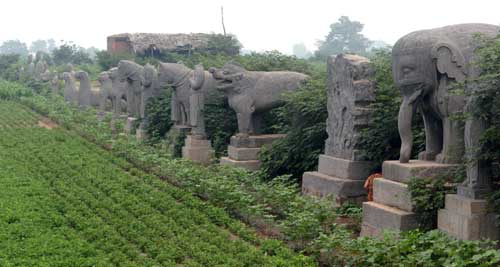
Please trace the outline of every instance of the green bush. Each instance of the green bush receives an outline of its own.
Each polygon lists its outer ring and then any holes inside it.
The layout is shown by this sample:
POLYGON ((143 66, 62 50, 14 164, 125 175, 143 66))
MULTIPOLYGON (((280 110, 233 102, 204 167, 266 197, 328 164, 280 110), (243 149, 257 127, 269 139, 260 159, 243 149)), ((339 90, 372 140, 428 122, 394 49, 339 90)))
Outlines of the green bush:
POLYGON ((0 80, 0 99, 5 100, 18 100, 22 97, 31 96, 32 94, 32 90, 23 85, 16 82, 12 82, 3 80, 0 80))
POLYGON ((122 60, 136 60, 136 58, 133 54, 127 53, 115 53, 111 54, 104 50, 96 52, 97 63, 101 68, 103 70, 108 70, 114 67, 117 67, 119 61, 122 60))
POLYGON ((303 172, 312 170, 316 168, 319 154, 323 152, 324 148, 324 142, 327 138, 326 127, 326 120, 328 116, 327 107, 326 82, 326 70, 323 65, 308 82, 297 91, 286 95, 284 105, 278 108, 273 112, 276 116, 276 122, 274 127, 283 133, 287 134, 286 138, 274 142, 271 146, 263 148, 260 154, 261 168, 268 178, 272 178, 280 175, 291 174, 295 179, 300 179, 303 172))

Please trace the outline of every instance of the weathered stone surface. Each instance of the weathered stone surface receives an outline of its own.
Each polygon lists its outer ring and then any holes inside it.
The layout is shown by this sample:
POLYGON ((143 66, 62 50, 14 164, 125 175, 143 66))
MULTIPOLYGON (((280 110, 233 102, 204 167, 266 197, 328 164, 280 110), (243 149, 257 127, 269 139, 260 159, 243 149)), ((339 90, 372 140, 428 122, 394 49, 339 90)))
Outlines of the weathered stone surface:
POLYGON ((438 229, 439 229, 456 238, 468 240, 476 240, 490 238, 488 239, 496 240, 500 239, 500 233, 496 223, 498 214, 488 213, 487 206, 487 200, 475 200, 456 195, 457 194, 450 194, 446 196, 445 208, 438 211, 438 229))
POLYGON ((204 70, 203 66, 200 64, 193 70, 180 63, 160 63, 159 67, 158 76, 159 87, 161 88, 169 86, 173 88, 171 104, 171 118, 175 125, 182 125, 192 127, 193 134, 206 136, 204 112, 205 98, 215 87, 215 80, 209 72, 204 70))
POLYGON ((190 147, 210 147, 211 145, 209 140, 203 138, 192 136, 194 135, 188 135, 185 140, 185 146, 190 147))
POLYGON ((249 160, 255 160, 259 159, 258 155, 261 149, 259 148, 240 148, 232 146, 228 146, 228 155, 231 159, 238 160, 244 160, 242 161, 249 160))
POLYGON ((242 148, 259 148, 265 145, 269 145, 273 142, 279 139, 286 137, 286 135, 284 134, 269 134, 265 135, 261 135, 239 136, 232 136, 230 140, 230 145, 235 147, 242 148))
POLYGON ((59 93, 59 75, 56 73, 55 73, 52 78, 50 83, 51 89, 51 93, 54 95, 58 95, 59 93))
POLYGON ((121 60, 118 64, 118 79, 125 82, 126 87, 127 101, 128 115, 132 117, 138 118, 142 118, 141 116, 142 94, 144 90, 144 67, 132 61, 126 60, 121 60))
POLYGON ((106 110, 106 104, 108 99, 111 100, 112 88, 112 81, 110 77, 109 72, 105 71, 106 72, 101 72, 98 78, 98 80, 101 86, 99 92, 98 96, 99 98, 99 111, 101 112, 105 112, 106 110))
POLYGON ((211 68, 210 70, 217 81, 217 89, 223 91, 228 98, 230 107, 236 112, 237 116, 239 133, 246 135, 262 133, 260 125, 261 121, 261 114, 284 103, 282 94, 286 92, 294 91, 309 78, 307 75, 295 72, 278 71, 272 72, 268 72, 248 71, 236 62, 229 61, 220 69, 211 68))
POLYGON ((338 196, 344 198, 353 197, 353 198, 366 195, 366 191, 363 186, 365 181, 361 180, 353 180, 345 179, 334 177, 317 172, 304 172, 302 180, 302 192, 309 195, 313 195, 322 197, 330 195, 338 196))
POLYGON ((414 111, 418 109, 423 117, 425 126, 426 148, 424 152, 419 155, 419 159, 432 160, 441 163, 459 163, 462 159, 466 150, 467 163, 467 177, 463 186, 459 188, 458 194, 472 198, 485 198, 492 185, 489 163, 480 157, 480 139, 488 123, 484 118, 473 112, 480 101, 478 96, 475 92, 482 89, 475 80, 481 72, 479 64, 474 64, 478 57, 474 52, 480 43, 476 40, 475 35, 479 33, 484 38, 495 38, 500 31, 500 27, 496 25, 480 24, 459 24, 444 27, 413 32, 399 39, 393 47, 393 76, 395 83, 401 90, 403 98, 398 117, 398 127, 402 142, 400 157, 400 162, 407 163, 411 154, 413 138, 411 128, 411 124, 414 111), (463 114, 464 112, 471 115, 466 117, 465 123, 461 120, 454 120, 454 116, 463 114), (465 92, 456 94, 457 83, 465 92))
POLYGON ((91 103, 91 86, 89 78, 88 73, 84 71, 79 71, 75 73, 74 77, 80 81, 80 87, 78 93, 78 105, 81 107, 89 107, 91 103))
POLYGON ((136 138, 138 141, 142 141, 148 138, 147 130, 144 129, 139 126, 138 128, 137 126, 136 133, 136 138))
POLYGON ((382 168, 383 170, 383 178, 403 183, 408 183, 412 178, 423 179, 431 179, 439 176, 448 175, 452 174, 459 166, 455 164, 442 164, 431 161, 412 160, 408 163, 402 163, 398 161, 384 161, 382 168))
POLYGON ((397 208, 406 211, 412 212, 414 207, 413 207, 410 193, 408 190, 408 185, 406 184, 397 182, 382 178, 378 178, 374 180, 373 197, 374 202, 397 208))
POLYGON ((221 157, 220 162, 221 165, 225 165, 242 168, 252 171, 255 171, 259 169, 260 167, 260 162, 261 161, 257 160, 239 161, 231 159, 228 157, 221 157))
POLYGON ((126 96, 127 98, 126 89, 126 82, 121 80, 120 79, 118 73, 118 68, 113 68, 108 71, 109 75, 110 78, 112 82, 112 86, 111 95, 110 94, 113 109, 113 113, 117 116, 120 115, 125 108, 126 104, 123 103, 123 100, 127 101, 126 96))
POLYGON ((318 172, 331 176, 344 179, 357 180, 365 180, 371 173, 374 167, 374 163, 369 161, 357 161, 347 160, 339 158, 326 155, 320 155, 319 157, 318 172))
POLYGON ((405 211, 374 202, 363 202, 363 221, 360 236, 380 236, 383 231, 397 231, 395 232, 405 231, 417 228, 418 225, 416 220, 416 216, 414 213, 405 211))
POLYGON ((368 126, 370 122, 370 117, 373 111, 369 106, 375 99, 375 85, 372 80, 374 72, 368 59, 357 55, 343 54, 329 57, 327 62, 328 68, 328 81, 327 85, 328 99, 328 115, 327 126, 328 138, 325 143, 325 154, 334 157, 350 160, 361 161, 365 160, 365 153, 360 149, 359 144, 360 133, 362 129, 368 126))
POLYGON ((211 146, 210 141, 201 136, 188 135, 185 141, 185 145, 182 149, 182 156, 193 161, 198 162, 204 165, 208 165, 212 162, 215 157, 215 153, 211 146))
POLYGON ((78 103, 78 93, 77 91, 73 73, 69 72, 64 72, 62 75, 65 84, 64 91, 64 98, 66 102, 77 105, 78 103))
POLYGON ((48 70, 48 65, 46 61, 42 59, 39 59, 35 65, 34 70, 34 77, 36 80, 40 80, 42 79, 42 75, 48 70))

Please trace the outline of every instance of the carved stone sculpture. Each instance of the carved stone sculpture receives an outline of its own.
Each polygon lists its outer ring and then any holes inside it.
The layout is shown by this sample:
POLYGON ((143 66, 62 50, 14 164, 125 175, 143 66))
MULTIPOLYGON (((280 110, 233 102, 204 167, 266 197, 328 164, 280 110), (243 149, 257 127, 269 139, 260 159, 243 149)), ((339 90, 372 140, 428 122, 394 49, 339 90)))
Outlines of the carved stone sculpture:
POLYGON ((283 103, 282 97, 282 93, 296 90, 302 83, 308 79, 307 75, 295 72, 281 71, 268 72, 248 71, 237 63, 232 61, 227 63, 220 69, 211 68, 210 70, 217 81, 217 89, 224 91, 228 98, 230 107, 236 112, 238 121, 239 134, 244 135, 259 133, 260 129, 260 114, 278 106, 283 103))
POLYGON ((78 95, 76 87, 74 78, 71 72, 64 72, 62 75, 65 84, 64 91, 64 97, 65 101, 75 105, 79 104, 78 103, 78 95))
POLYGON ((108 73, 112 83, 111 98, 113 110, 114 115, 117 116, 122 113, 124 102, 125 104, 127 100, 126 91, 126 82, 120 80, 118 76, 118 68, 113 68, 108 71, 108 73))
POLYGON ((365 153, 360 146, 361 131, 371 123, 371 115, 373 111, 370 105, 375 99, 374 71, 368 59, 357 55, 345 55, 341 54, 337 56, 330 56, 327 61, 328 73, 327 91, 328 95, 328 113, 327 126, 328 138, 325 143, 325 154, 319 156, 318 172, 304 172, 302 183, 302 192, 309 195, 322 196, 334 196, 335 204, 341 204, 346 201, 356 202, 360 203, 366 199, 366 192, 364 188, 365 179, 370 175, 375 163, 367 160, 365 153))
POLYGON ((48 70, 48 65, 45 60, 41 59, 35 64, 34 74, 35 78, 35 79, 40 80, 38 79, 42 79, 42 75, 48 70))
POLYGON ((91 103, 91 87, 89 77, 87 72, 83 71, 79 71, 75 73, 75 78, 79 80, 80 81, 80 85, 78 93, 78 103, 80 107, 89 107, 91 103))
POLYGON ((54 95, 58 95, 59 93, 59 77, 58 73, 54 73, 54 74, 50 82, 51 88, 51 93, 54 95))
POLYGON ((171 118, 175 125, 189 127, 190 123, 190 99, 191 91, 189 78, 192 76, 192 70, 181 63, 159 63, 159 85, 162 89, 168 86, 172 87, 171 118))
POLYGON ((34 56, 30 55, 28 57, 28 62, 27 73, 29 78, 33 78, 35 71, 35 63, 33 61, 33 57, 34 56))
POLYGON ((109 72, 105 71, 101 72, 98 78, 98 80, 101 86, 100 85, 99 98, 99 111, 103 114, 106 110, 106 104, 108 99, 112 100, 111 99, 112 89, 112 81, 110 77, 109 72))
POLYGON ((127 104, 130 117, 141 118, 141 113, 142 93, 144 89, 144 67, 132 61, 125 60, 121 60, 118 65, 118 75, 120 80, 127 83, 126 91, 128 92, 127 99, 127 104))
MULTIPOLYGON (((477 32, 491 38, 498 34, 500 27, 486 24, 459 24, 435 29, 413 32, 401 38, 395 45, 393 49, 393 74, 396 85, 400 88, 403 98, 399 113, 398 126, 402 142, 400 158, 401 163, 408 162, 411 154, 412 142, 411 122, 415 109, 419 108, 423 116, 425 126, 426 144, 426 150, 419 155, 419 159, 430 160, 435 160, 440 163, 458 163, 464 154, 464 144, 469 152, 473 152, 479 143, 479 138, 484 128, 484 123, 478 118, 471 118, 464 124, 459 120, 454 120, 452 116, 461 114, 466 104, 471 108, 474 104, 474 98, 466 99, 466 95, 476 90, 474 83, 470 82, 470 78, 477 77, 480 72, 476 64, 472 64, 475 57, 474 50, 477 46, 474 36, 477 32), (452 93, 458 83, 464 83, 465 94, 452 93)), ((487 168, 483 168, 477 160, 477 155, 469 154, 472 164, 468 169, 467 182, 470 186, 479 189, 488 187, 488 179, 487 168)))

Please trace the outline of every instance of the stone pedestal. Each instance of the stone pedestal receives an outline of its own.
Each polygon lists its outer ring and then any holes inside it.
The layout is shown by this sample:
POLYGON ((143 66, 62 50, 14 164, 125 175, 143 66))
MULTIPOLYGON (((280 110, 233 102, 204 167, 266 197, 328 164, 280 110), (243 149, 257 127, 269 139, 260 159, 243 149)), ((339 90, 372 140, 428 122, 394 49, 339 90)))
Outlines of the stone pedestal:
POLYGON ((418 227, 413 205, 407 183, 413 178, 420 179, 432 179, 442 175, 447 175, 453 172, 459 166, 451 164, 441 164, 428 161, 412 160, 408 163, 401 163, 398 161, 384 161, 382 169, 383 178, 374 179, 373 196, 373 201, 363 203, 363 219, 361 232, 361 236, 380 236, 385 230, 399 232, 414 229, 418 227))
POLYGON ((135 124, 137 120, 137 118, 132 117, 128 117, 125 126, 125 133, 130 134, 135 130, 135 124))
POLYGON ((188 135, 185 140, 185 144, 182 148, 182 157, 193 161, 198 162, 204 165, 209 165, 214 158, 214 150, 212 149, 210 141, 201 136, 188 135))
POLYGON ((146 130, 140 127, 136 129, 136 138, 138 141, 142 141, 148 138, 148 135, 146 130))
POLYGON ((373 168, 374 164, 368 161, 356 161, 343 159, 326 155, 320 155, 319 159, 318 172, 308 172, 304 173, 302 183, 302 190, 303 194, 321 197, 333 196, 337 205, 347 201, 358 203, 360 204, 366 200, 366 191, 364 188, 365 179, 369 176, 373 168))
POLYGON ((499 227, 494 223, 497 219, 497 215, 488 211, 488 201, 483 199, 473 199, 455 194, 447 194, 445 201, 445 208, 438 211, 438 229, 456 238, 466 240, 474 240, 487 239, 496 240, 500 239, 499 227))
POLYGON ((239 136, 232 136, 231 139, 230 144, 228 147, 228 157, 223 157, 219 160, 221 165, 228 165, 247 169, 253 171, 257 171, 260 167, 260 162, 258 156, 261 148, 265 145, 269 145, 276 140, 280 139, 285 137, 287 135, 279 134, 271 134, 269 135, 239 136))

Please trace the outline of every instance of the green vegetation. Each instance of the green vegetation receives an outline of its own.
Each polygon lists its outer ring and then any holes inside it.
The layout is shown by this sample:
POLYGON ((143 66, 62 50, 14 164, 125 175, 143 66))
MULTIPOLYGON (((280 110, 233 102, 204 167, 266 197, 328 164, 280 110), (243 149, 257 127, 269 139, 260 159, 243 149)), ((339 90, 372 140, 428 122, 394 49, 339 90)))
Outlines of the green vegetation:
POLYGON ((241 223, 230 218, 222 209, 216 208, 160 180, 137 169, 122 159, 118 158, 75 135, 60 129, 46 129, 34 127, 37 115, 18 104, 0 102, 2 112, 0 138, 0 165, 10 167, 0 170, 2 189, 13 189, 0 196, 3 211, 0 217, 3 248, 0 252, 3 264, 9 265, 38 266, 172 266, 178 264, 185 266, 312 266, 311 260, 291 252, 278 243, 273 243, 272 254, 267 247, 268 241, 261 240, 241 223))
MULTIPOLYGON (((128 209, 132 203, 139 205, 161 205, 163 201, 154 201, 156 190, 135 190, 141 180, 148 184, 171 190, 190 198, 195 195, 209 202, 199 206, 198 211, 207 216, 210 222, 237 235, 244 244, 260 244, 256 253, 266 253, 264 262, 279 262, 286 266, 304 266, 310 259, 292 254, 273 239, 261 241, 249 230, 233 219, 221 216, 220 212, 244 221, 263 234, 285 242, 289 247, 307 254, 323 266, 496 266, 500 261, 500 253, 487 243, 454 240, 438 232, 408 232, 397 238, 390 236, 383 240, 367 238, 356 238, 356 233, 336 220, 342 216, 348 216, 359 223, 360 209, 349 205, 336 209, 331 207, 328 201, 321 201, 301 196, 295 183, 288 181, 287 175, 266 183, 246 171, 218 166, 203 167, 184 160, 174 159, 162 149, 141 144, 121 135, 115 135, 110 131, 108 121, 100 122, 95 118, 95 111, 82 112, 65 104, 59 97, 52 98, 37 95, 21 98, 21 102, 56 121, 71 131, 62 133, 56 139, 50 134, 45 140, 38 137, 32 139, 43 140, 43 147, 56 153, 61 152, 50 140, 54 139, 72 144, 83 144, 85 158, 70 170, 63 168, 61 183, 72 182, 95 186, 92 191, 106 190, 106 184, 132 176, 135 180, 113 188, 110 198, 118 197, 114 190, 128 190, 131 195, 119 203, 125 205, 128 213, 142 210, 128 209), (77 133, 87 139, 108 149, 112 154, 96 148, 72 133, 77 133), (87 163, 83 173, 73 171, 83 162, 87 163), (106 174, 104 181, 99 180, 98 170, 106 174), (108 174, 105 168, 116 168, 116 172, 108 174), (111 166, 98 165, 98 169, 90 167, 94 164, 111 164, 111 166), (167 180, 173 187, 158 178, 167 180), (135 195, 137 191, 147 195, 135 195), (212 207, 219 212, 212 211, 208 207, 212 207)), ((82 156, 72 150, 64 150, 69 158, 82 156)), ((151 257, 152 261, 172 258, 159 254, 151 257)), ((146 214, 156 211, 147 209, 139 218, 151 218, 146 214)), ((177 255, 186 255, 174 246, 170 249, 177 255)), ((43 164, 51 171, 62 164, 57 161, 57 166, 50 168, 51 163, 43 164)), ((221 260, 201 256, 192 260, 221 260)), ((141 241, 148 245, 149 236, 146 232, 141 241)), ((73 192, 71 186, 60 192, 73 192)), ((107 199, 107 194, 92 194, 107 199)), ((116 244, 115 249, 130 249, 116 244)), ((37 129, 45 134, 49 130, 37 129)), ((88 260, 92 262, 96 259, 89 256, 88 260)), ((189 203, 183 199, 180 205, 189 203)), ((98 213, 102 209, 90 209, 98 213)), ((256 262, 257 258, 250 258, 251 262, 256 262)), ((129 224, 120 230, 129 229, 129 224)), ((98 258, 104 261, 113 258, 98 258)), ((168 250, 161 250, 169 255, 168 250)), ((11 146, 14 150, 20 147, 11 146)), ((78 192, 78 196, 85 195, 78 192)))

